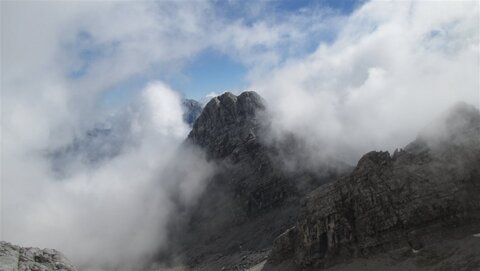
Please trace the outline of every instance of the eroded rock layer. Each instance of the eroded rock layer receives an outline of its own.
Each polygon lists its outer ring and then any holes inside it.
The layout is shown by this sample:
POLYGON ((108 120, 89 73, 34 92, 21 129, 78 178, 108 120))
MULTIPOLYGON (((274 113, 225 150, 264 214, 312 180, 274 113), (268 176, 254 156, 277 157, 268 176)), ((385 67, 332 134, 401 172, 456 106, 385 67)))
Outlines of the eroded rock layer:
POLYGON ((447 114, 421 132, 418 138, 403 150, 397 151, 391 156, 388 152, 370 152, 362 157, 351 174, 318 188, 307 197, 305 204, 295 226, 276 239, 269 261, 271 265, 281 266, 283 262, 291 261, 298 267, 318 269, 349 261, 354 258, 371 256, 400 247, 409 247, 417 252, 425 246, 445 238, 451 233, 459 230, 469 234, 468 230, 477 229, 480 221, 480 114, 476 108, 461 103, 447 114))
POLYGON ((66 271, 75 271, 77 270, 63 254, 56 250, 52 249, 27 248, 18 246, 2 241, 0 241, 0 270, 5 271, 53 271, 57 270, 66 271))
POLYGON ((299 206, 299 200, 309 191, 330 179, 332 175, 337 175, 335 170, 322 169, 323 176, 304 171, 288 172, 282 169, 282 164, 278 156, 279 148, 266 142, 264 113, 265 107, 263 99, 256 92, 245 92, 237 96, 228 92, 213 99, 207 104, 194 124, 187 141, 203 149, 209 160, 215 162, 218 166, 217 174, 210 180, 203 194, 189 215, 187 226, 179 227, 180 241, 174 242, 183 244, 182 252, 189 263, 193 265, 203 264, 211 258, 239 253, 243 255, 247 251, 263 254, 271 245, 275 237, 294 224, 299 206))

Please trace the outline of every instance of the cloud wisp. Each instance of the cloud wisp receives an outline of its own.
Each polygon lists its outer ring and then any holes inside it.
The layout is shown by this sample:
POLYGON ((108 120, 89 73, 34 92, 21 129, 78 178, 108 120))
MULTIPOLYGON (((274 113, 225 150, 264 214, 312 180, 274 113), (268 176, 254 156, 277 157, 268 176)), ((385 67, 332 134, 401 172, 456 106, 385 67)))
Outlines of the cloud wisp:
MULTIPOLYGON (((330 155, 353 163, 364 152, 374 149, 393 149, 406 144, 414 138, 417 131, 436 115, 460 99, 479 107, 479 7, 477 2, 368 2, 349 15, 336 13, 327 9, 303 9, 293 13, 274 13, 263 4, 243 6, 244 16, 229 16, 220 11, 217 1, 183 2, 33 2, 2 2, 1 156, 2 206, 1 239, 29 246, 52 247, 64 252, 78 264, 86 268, 123 267, 130 270, 145 257, 150 257, 164 245, 168 218, 176 203, 192 204, 214 169, 198 151, 182 145, 189 129, 182 120, 181 95, 165 82, 184 68, 194 56, 205 50, 215 50, 246 66, 251 89, 260 92, 268 104, 272 140, 277 140, 291 133, 303 141, 310 152, 302 157, 314 164, 330 155), (58 175, 47 152, 64 148, 99 124, 112 121, 114 131, 120 138, 121 150, 92 168, 79 156, 70 157, 64 174, 58 175), (145 79, 133 87, 134 93, 121 109, 101 106, 102 95, 132 82, 138 77, 145 79), (176 162, 192 171, 175 170, 176 162)), ((224 90, 207 90, 215 94, 224 90)), ((229 2, 232 8, 239 2, 229 2)))
POLYGON ((258 90, 268 100, 272 121, 272 137, 277 139, 289 134, 295 134, 305 142, 313 152, 310 157, 315 161, 315 157, 336 156, 353 163, 358 159, 361 154, 373 149, 390 150, 403 146, 415 138, 417 132, 437 115, 459 101, 464 101, 479 107, 480 102, 479 83, 479 24, 478 3, 472 2, 455 3, 451 2, 369 2, 349 16, 333 44, 321 43, 313 53, 305 57, 290 59, 262 78, 253 82, 251 88, 258 90))
POLYGON ((66 253, 72 260, 83 268, 117 267, 132 268, 144 257, 152 256, 163 244, 168 217, 174 200, 189 205, 203 188, 203 180, 210 175, 213 169, 196 150, 178 151, 188 131, 183 122, 179 94, 161 82, 135 85, 136 93, 130 98, 125 108, 115 109, 102 107, 100 101, 105 92, 127 83, 140 74, 146 79, 163 78, 181 70, 191 57, 208 47, 227 53, 252 67, 277 59, 285 44, 300 37, 289 33, 302 34, 294 17, 287 23, 278 25, 273 21, 259 22, 251 25, 239 18, 231 19, 222 16, 212 3, 206 1, 185 3, 163 2, 108 2, 2 2, 2 191, 1 238, 25 246, 53 247, 66 253), (108 133, 117 133, 119 149, 93 166, 85 162, 95 148, 106 145, 101 140, 113 140, 108 133), (94 129, 98 123, 104 124, 113 119, 115 124, 87 147, 69 147, 94 129), (171 163, 182 163, 182 168, 191 168, 194 174, 177 169, 180 176, 166 176, 165 171, 171 172, 171 163), (55 150, 69 150, 57 155, 63 163, 51 158, 55 150), (70 150, 80 152, 71 155, 70 150))
POLYGON ((3 189, 2 193, 2 238, 14 242, 30 246, 53 247, 61 250, 73 259, 81 268, 134 270, 141 267, 161 249, 166 239, 168 218, 176 201, 181 201, 185 204, 190 204, 202 190, 204 181, 213 171, 213 167, 205 161, 200 152, 190 149, 179 152, 179 148, 186 135, 186 125, 183 121, 179 95, 161 83, 152 83, 146 87, 139 101, 140 110, 130 115, 129 128, 123 131, 130 141, 123 149, 121 153, 105 161, 100 165, 92 168, 84 164, 82 160, 73 161, 77 165, 69 167, 69 172, 60 178, 51 170, 51 165, 43 152, 37 152, 14 145, 10 134, 4 133, 4 139, 8 140, 12 153, 3 150, 3 155, 8 155, 9 159, 3 161, 2 182, 3 189), (196 174, 186 174, 180 171, 182 177, 163 174, 173 163, 181 163, 182 167, 190 169, 196 174))

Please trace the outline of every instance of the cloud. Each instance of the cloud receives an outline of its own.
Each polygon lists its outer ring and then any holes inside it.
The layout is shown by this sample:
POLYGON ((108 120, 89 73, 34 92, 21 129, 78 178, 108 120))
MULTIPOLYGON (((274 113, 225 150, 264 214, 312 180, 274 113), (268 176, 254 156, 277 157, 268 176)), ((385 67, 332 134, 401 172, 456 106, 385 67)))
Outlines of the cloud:
MULTIPOLYGON (((226 25, 234 25, 237 30, 234 40, 249 40, 241 44, 240 51, 251 51, 246 47, 267 44, 272 49, 275 42, 261 36, 261 31, 267 31, 269 26, 262 23, 252 27, 240 21, 233 24, 226 18, 219 18, 211 3, 202 1, 185 3, 161 2, 2 2, 2 173, 2 218, 1 239, 27 246, 51 247, 61 250, 82 268, 117 267, 130 269, 163 246, 170 213, 176 203, 191 204, 202 190, 204 181, 214 171, 199 152, 182 145, 188 131, 182 119, 179 95, 159 80, 137 89, 137 93, 126 106, 115 111, 99 106, 101 95, 115 86, 124 84, 139 74, 147 78, 154 78, 158 72, 163 78, 179 70, 194 55, 207 47, 228 48, 227 40, 216 41, 209 33, 217 33, 222 37, 226 25), (64 174, 57 173, 48 152, 75 145, 76 139, 85 137, 98 123, 109 124, 110 120, 116 136, 125 136, 125 146, 118 152, 92 167, 82 159, 85 155, 67 154, 67 166, 61 168, 64 174), (181 165, 173 171, 172 163, 181 165)), ((102 146, 101 140, 110 140, 107 135, 90 147, 102 146)))
MULTIPOLYGON (((293 57, 303 56, 311 50, 311 46, 319 41, 330 42, 346 17, 344 15, 327 8, 320 8, 313 5, 309 8, 302 9, 297 12, 288 13, 278 12, 263 3, 249 4, 245 17, 235 18, 228 22, 217 27, 216 35, 211 38, 212 47, 218 49, 249 68, 248 79, 253 81, 266 75, 272 69, 280 65, 287 60, 293 57)), ((235 1, 233 6, 237 8, 242 5, 235 1)))
MULTIPOLYGON (((63 252, 83 269, 113 267, 120 267, 131 270, 162 247, 173 202, 172 193, 179 194, 177 199, 189 203, 199 193, 212 169, 198 153, 188 150, 180 156, 177 152, 188 131, 183 121, 179 95, 164 83, 154 82, 138 90, 139 94, 127 108, 113 114, 98 106, 99 95, 110 86, 121 83, 136 73, 147 73, 151 65, 177 62, 177 58, 188 57, 193 51, 200 50, 195 46, 187 47, 190 28, 183 23, 171 29, 181 12, 191 12, 173 8, 170 17, 163 17, 149 9, 149 3, 134 5, 116 4, 112 2, 81 3, 25 2, 2 2, 2 128, 2 154, 1 239, 26 246, 52 247, 63 252), (70 145, 77 138, 81 138, 99 122, 107 122, 112 118, 123 118, 126 128, 119 131, 130 143, 119 154, 93 167, 86 165, 83 160, 75 156, 62 179, 52 168, 52 162, 46 152, 70 145), (163 174, 174 155, 186 167, 196 168, 196 174, 186 175, 181 179, 163 174), (168 36, 177 31, 183 32, 184 39, 172 39, 184 44, 172 44, 168 36), (75 76, 71 73, 80 70, 85 66, 83 71, 75 76), (93 58, 84 58, 85 54, 94 54, 93 58), (155 27, 168 27, 163 32, 155 27), (164 20, 163 24, 153 20, 164 20), (177 186, 171 185, 174 180, 177 186)), ((184 15, 184 20, 190 20, 190 16, 184 15)))
POLYGON ((479 106, 478 88, 478 3, 370 2, 348 16, 320 8, 278 13, 262 4, 244 7, 248 18, 231 16, 222 12, 217 2, 200 1, 184 2, 22 2, 1 2, 2 22, 2 104, 2 172, 2 239, 28 246, 52 247, 62 251, 84 268, 118 265, 128 269, 162 246, 170 213, 178 202, 186 205, 193 204, 213 168, 198 151, 181 145, 188 131, 183 121, 179 96, 166 82, 205 49, 219 51, 247 67, 252 89, 259 91, 266 98, 272 118, 272 137, 280 137, 292 132, 306 142, 313 158, 334 154, 353 162, 360 154, 373 149, 392 149, 405 144, 415 137, 415 133, 435 115, 459 99, 479 106), (46 152, 67 146, 90 131, 97 124, 111 121, 122 126, 116 133, 129 139, 122 151, 91 168, 80 159, 74 158, 68 174, 61 178, 54 171, 46 152), (139 83, 127 106, 114 110, 100 106, 102 95, 139 77, 151 83, 139 83))
POLYGON ((163 135, 168 135, 172 134, 180 138, 185 137, 188 132, 188 127, 186 123, 182 121, 178 121, 183 119, 183 109, 181 105, 181 100, 180 95, 167 87, 164 83, 159 82, 155 82, 148 85, 144 92, 144 98, 147 102, 146 106, 151 113, 151 121, 159 133, 163 135))
POLYGON ((415 138, 417 132, 437 115, 458 101, 464 101, 479 106, 478 21, 478 3, 468 2, 457 3, 419 2, 369 2, 353 13, 339 32, 337 40, 331 44, 321 43, 314 52, 304 57, 292 58, 252 83, 251 89, 259 90, 269 103, 273 124, 273 137, 280 137, 289 133, 295 134, 310 145, 315 155, 321 154, 341 156, 348 161, 355 162, 361 154, 373 149, 393 149, 404 145, 415 138))
POLYGON ((82 161, 75 161, 80 165, 64 178, 58 179, 51 169, 49 161, 42 152, 38 152, 20 145, 16 145, 8 131, 1 135, 9 143, 6 149, 2 149, 2 155, 10 157, 2 162, 2 239, 29 246, 53 247, 59 249, 71 258, 82 268, 123 268, 123 270, 133 270, 148 262, 162 246, 167 236, 166 228, 176 200, 189 205, 203 189, 204 181, 213 171, 213 167, 207 163, 200 153, 186 146, 182 147, 183 151, 179 152, 179 147, 186 135, 186 124, 183 122, 179 95, 161 83, 155 82, 145 88, 139 102, 139 110, 130 116, 129 122, 131 126, 124 136, 131 137, 136 144, 129 146, 120 154, 93 168, 82 165, 82 161), (181 168, 194 170, 194 174, 187 172, 170 170, 172 164, 181 162, 181 168))

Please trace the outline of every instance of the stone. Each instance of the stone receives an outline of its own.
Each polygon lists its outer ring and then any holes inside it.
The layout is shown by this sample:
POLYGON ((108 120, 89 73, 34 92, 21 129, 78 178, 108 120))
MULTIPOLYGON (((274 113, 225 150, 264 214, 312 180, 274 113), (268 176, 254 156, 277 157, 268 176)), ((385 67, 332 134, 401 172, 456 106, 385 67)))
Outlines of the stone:
POLYGON ((5 271, 53 271, 57 270, 66 271, 75 271, 77 270, 69 260, 60 252, 52 249, 44 249, 20 247, 0 240, 0 270, 5 271))
POLYGON ((300 170, 293 172, 285 171, 278 155, 283 144, 272 145, 266 141, 266 131, 268 124, 265 109, 265 101, 256 92, 248 91, 237 95, 227 92, 210 100, 205 106, 201 114, 195 122, 186 142, 201 148, 206 154, 208 160, 218 165, 216 174, 208 183, 204 193, 200 197, 198 202, 187 215, 187 222, 180 226, 173 226, 172 236, 178 236, 178 240, 171 243, 182 245, 179 249, 189 263, 204 263, 212 255, 225 252, 230 255, 244 251, 260 251, 270 247, 275 237, 293 225, 300 205, 299 201, 308 192, 319 185, 330 180, 331 175, 337 176, 336 172, 320 178, 314 178, 312 173, 300 170))
POLYGON ((281 235, 275 241, 269 259, 269 265, 283 266, 281 262, 294 261, 298 268, 311 268, 316 270, 347 262, 354 258, 370 257, 402 247, 409 247, 419 253, 424 247, 441 240, 456 232, 472 235, 468 229, 477 229, 480 224, 480 113, 472 106, 463 104, 456 107, 420 133, 417 139, 392 156, 387 152, 369 152, 361 158, 352 173, 333 182, 320 187, 307 196, 306 203, 297 220, 295 227, 281 235))

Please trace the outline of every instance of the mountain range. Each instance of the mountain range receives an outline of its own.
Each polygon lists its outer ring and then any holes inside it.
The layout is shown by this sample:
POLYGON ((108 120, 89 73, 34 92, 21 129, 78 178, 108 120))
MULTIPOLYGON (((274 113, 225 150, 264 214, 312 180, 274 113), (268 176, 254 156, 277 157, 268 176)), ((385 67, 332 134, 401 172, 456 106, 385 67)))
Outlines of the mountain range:
MULTIPOLYGON (((464 103, 457 104, 419 132, 418 137, 409 144, 391 153, 384 151, 373 151, 366 154, 353 166, 329 156, 314 168, 299 164, 293 169, 286 165, 286 161, 296 160, 302 149, 302 140, 292 135, 273 142, 268 136, 270 125, 265 101, 257 93, 249 91, 236 95, 228 92, 210 100, 203 109, 193 101, 185 101, 184 106, 192 110, 183 117, 193 125, 185 143, 203 149, 208 161, 217 165, 217 170, 194 206, 179 208, 171 222, 168 250, 158 252, 158 262, 168 263, 151 269, 169 270, 175 268, 182 270, 415 270, 480 270, 480 126, 480 112, 474 107, 464 103), (182 267, 175 266, 180 260, 182 267)), ((0 262, 2 267, 6 259, 13 259, 20 248, 4 243, 0 243, 0 262)), ((45 263, 43 270, 69 270, 45 263)), ((30 257, 28 261, 42 265, 40 258, 30 257)), ((109 134, 101 130, 100 135, 109 134)))

